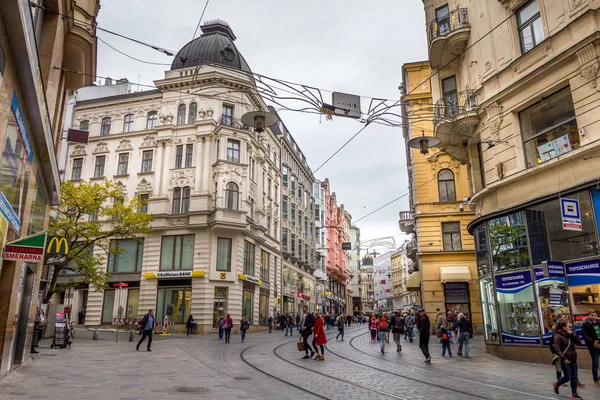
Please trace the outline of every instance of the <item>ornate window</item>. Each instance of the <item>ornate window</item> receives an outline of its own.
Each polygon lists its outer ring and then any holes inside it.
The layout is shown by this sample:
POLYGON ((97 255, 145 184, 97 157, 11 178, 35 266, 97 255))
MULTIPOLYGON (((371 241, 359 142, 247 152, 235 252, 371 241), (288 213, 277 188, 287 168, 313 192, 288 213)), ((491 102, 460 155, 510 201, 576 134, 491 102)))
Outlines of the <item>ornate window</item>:
POLYGON ((186 107, 183 103, 178 106, 177 117, 177 125, 181 125, 185 124, 186 118, 186 107))
POLYGON ((190 124, 195 122, 197 118, 197 103, 194 102, 190 104, 189 110, 188 123, 190 123, 190 124))
POLYGON ((455 188, 454 175, 452 171, 448 169, 444 169, 438 172, 438 182, 439 198, 440 202, 451 202, 456 201, 456 193, 455 188))
POLYGON ((190 195, 190 188, 191 187, 187 186, 182 188, 178 187, 173 189, 172 214, 184 214, 189 211, 190 195))
POLYGON ((101 131, 100 135, 102 136, 109 135, 111 127, 111 119, 110 117, 106 117, 102 119, 101 124, 101 131))
POLYGON ((158 124, 158 115, 157 111, 150 111, 147 115, 147 120, 146 129, 154 129, 158 124))
POLYGON ((544 40, 544 35, 540 10, 538 0, 534 0, 521 7, 517 12, 517 19, 519 35, 522 53, 524 54, 532 49, 544 40))
POLYGON ((227 160, 231 162, 234 162, 239 163, 240 161, 240 141, 231 139, 228 139, 227 144, 227 160))
POLYGON ((79 130, 88 132, 87 131, 89 130, 89 120, 85 120, 81 121, 79 126, 79 130))
POLYGON ((142 152, 142 167, 141 172, 145 173, 147 172, 151 172, 152 170, 153 158, 153 150, 147 150, 142 152))
POLYGON ((123 132, 125 133, 130 132, 134 130, 134 115, 132 114, 126 114, 124 118, 124 123, 123 132))
POLYGON ((239 202, 238 200, 239 196, 239 190, 238 185, 233 182, 231 182, 226 185, 225 194, 225 208, 232 210, 238 210, 238 206, 239 202))

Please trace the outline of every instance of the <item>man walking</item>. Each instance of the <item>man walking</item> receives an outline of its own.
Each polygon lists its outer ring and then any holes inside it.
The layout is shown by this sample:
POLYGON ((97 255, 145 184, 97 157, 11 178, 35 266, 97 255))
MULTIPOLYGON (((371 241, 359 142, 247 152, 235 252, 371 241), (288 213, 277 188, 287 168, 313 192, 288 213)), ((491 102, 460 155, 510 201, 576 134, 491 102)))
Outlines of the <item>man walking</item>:
POLYGON ((286 316, 286 322, 285 320, 286 326, 285 336, 288 336, 288 330, 290 334, 290 336, 293 336, 294 319, 290 313, 289 312, 286 316))
POLYGON ((138 351, 140 346, 148 336, 147 351, 151 351, 152 336, 155 322, 154 313, 151 308, 148 313, 144 316, 140 325, 143 332, 142 338, 141 338, 136 347, 136 351, 138 351))
POLYGON ((405 318, 405 329, 406 327, 405 334, 405 339, 406 341, 408 335, 408 337, 410 342, 412 343, 413 341, 413 331, 415 323, 414 317, 409 313, 405 318))
POLYGON ((401 335, 404 334, 405 326, 405 321, 397 311, 392 315, 391 322, 393 339, 397 346, 397 352, 402 352, 401 341, 401 335))
POLYGON ((428 347, 429 343, 431 324, 429 318, 423 309, 420 309, 418 313, 419 317, 419 321, 417 327, 419 331, 419 346, 425 357, 425 363, 431 363, 431 358, 428 347))
POLYGON ((300 323, 300 330, 303 340, 305 355, 302 359, 308 359, 312 358, 315 354, 314 350, 310 347, 308 339, 312 334, 312 330, 315 324, 315 319, 313 315, 308 312, 308 306, 304 304, 302 308, 303 312, 300 323), (309 355, 309 350, 311 354, 309 355))

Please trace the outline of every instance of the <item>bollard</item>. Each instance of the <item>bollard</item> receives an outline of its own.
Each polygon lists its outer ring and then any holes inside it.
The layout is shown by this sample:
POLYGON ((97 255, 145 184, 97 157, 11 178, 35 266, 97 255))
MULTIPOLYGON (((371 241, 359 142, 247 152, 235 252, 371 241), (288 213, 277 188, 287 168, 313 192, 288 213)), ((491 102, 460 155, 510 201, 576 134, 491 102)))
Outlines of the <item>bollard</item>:
POLYGON ((135 331, 131 330, 130 329, 129 342, 133 342, 134 340, 134 332, 135 331))
POLYGON ((93 332, 93 340, 98 340, 98 335, 97 330, 96 328, 93 332))

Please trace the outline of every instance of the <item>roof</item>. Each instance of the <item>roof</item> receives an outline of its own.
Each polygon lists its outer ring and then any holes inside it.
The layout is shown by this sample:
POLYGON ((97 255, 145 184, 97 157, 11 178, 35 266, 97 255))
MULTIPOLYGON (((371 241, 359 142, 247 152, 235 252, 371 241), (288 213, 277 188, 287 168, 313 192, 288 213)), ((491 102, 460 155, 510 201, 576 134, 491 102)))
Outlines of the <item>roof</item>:
POLYGON ((251 69, 244 58, 238 50, 234 43, 236 38, 230 26, 225 21, 215 20, 204 23, 201 27, 203 34, 199 37, 189 42, 181 48, 175 57, 170 70, 173 70, 194 67, 204 63, 214 63, 238 69, 251 73, 251 69))

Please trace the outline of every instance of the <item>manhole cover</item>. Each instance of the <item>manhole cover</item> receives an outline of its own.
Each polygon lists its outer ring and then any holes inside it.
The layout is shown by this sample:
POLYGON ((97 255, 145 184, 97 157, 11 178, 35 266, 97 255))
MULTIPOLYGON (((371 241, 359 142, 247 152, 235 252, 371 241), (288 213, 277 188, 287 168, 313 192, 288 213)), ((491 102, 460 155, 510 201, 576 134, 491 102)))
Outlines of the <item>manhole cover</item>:
POLYGON ((178 387, 173 387, 170 392, 183 393, 205 393, 209 391, 208 388, 202 387, 198 387, 180 386, 176 386, 178 387))
POLYGON ((249 377, 243 376, 239 376, 241 377, 234 377, 234 380, 242 381, 251 380, 251 378, 249 377))

